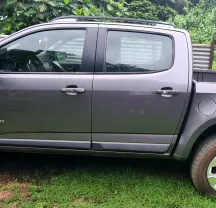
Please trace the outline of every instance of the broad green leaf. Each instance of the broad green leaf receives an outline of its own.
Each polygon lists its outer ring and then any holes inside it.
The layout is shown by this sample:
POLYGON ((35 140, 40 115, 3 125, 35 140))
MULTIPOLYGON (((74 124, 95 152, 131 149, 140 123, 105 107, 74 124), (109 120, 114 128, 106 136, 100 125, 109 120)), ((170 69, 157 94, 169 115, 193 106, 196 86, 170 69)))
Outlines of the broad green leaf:
POLYGON ((64 0, 64 4, 67 5, 71 3, 71 0, 64 0))
POLYGON ((84 10, 82 10, 84 15, 84 16, 88 16, 88 13, 84 10))
POLYGON ((59 16, 58 10, 54 8, 53 9, 53 13, 56 17, 59 16))
POLYGON ((122 5, 124 4, 120 3, 119 2, 118 7, 121 11, 122 10, 124 6, 122 5))
POLYGON ((68 5, 70 9, 77 10, 78 8, 78 6, 73 4, 69 4, 71 5, 68 5))
POLYGON ((117 17, 119 17, 123 15, 119 12, 116 13, 117 17))
POLYGON ((87 4, 91 2, 90 0, 83 0, 84 3, 87 4))
POLYGON ((41 12, 45 12, 47 10, 47 6, 45 4, 41 4, 40 6, 39 4, 39 11, 41 12))
POLYGON ((113 7, 112 6, 108 4, 107 6, 107 10, 110 11, 114 10, 113 9, 113 7))
POLYGON ((96 14, 97 9, 94 7, 92 7, 88 10, 90 10, 90 12, 94 14, 95 12, 96 14))
POLYGON ((56 5, 54 2, 50 1, 48 2, 47 3, 47 4, 53 7, 57 6, 56 5))
POLYGON ((30 15, 30 13, 28 12, 24 12, 23 15, 27 17, 31 16, 30 15))
POLYGON ((77 15, 81 15, 82 13, 82 9, 77 9, 76 12, 77 15))
POLYGON ((83 6, 83 10, 85 10, 88 14, 89 12, 89 8, 87 6, 83 6))
POLYGON ((44 15, 40 13, 40 15, 39 13, 37 17, 42 20, 44 17, 44 15))

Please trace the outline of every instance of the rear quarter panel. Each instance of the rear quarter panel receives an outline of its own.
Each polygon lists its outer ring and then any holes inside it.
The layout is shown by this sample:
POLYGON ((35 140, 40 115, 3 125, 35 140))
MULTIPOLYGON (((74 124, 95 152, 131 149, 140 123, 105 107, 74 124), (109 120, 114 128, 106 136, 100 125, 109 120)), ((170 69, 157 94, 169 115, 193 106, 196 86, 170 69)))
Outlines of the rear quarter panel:
POLYGON ((187 159, 190 153, 193 146, 200 135, 207 129, 216 123, 216 83, 208 82, 198 82, 194 81, 194 91, 192 97, 191 104, 188 110, 188 112, 184 129, 179 139, 179 142, 176 149, 174 153, 174 158, 177 159, 183 160, 187 159))

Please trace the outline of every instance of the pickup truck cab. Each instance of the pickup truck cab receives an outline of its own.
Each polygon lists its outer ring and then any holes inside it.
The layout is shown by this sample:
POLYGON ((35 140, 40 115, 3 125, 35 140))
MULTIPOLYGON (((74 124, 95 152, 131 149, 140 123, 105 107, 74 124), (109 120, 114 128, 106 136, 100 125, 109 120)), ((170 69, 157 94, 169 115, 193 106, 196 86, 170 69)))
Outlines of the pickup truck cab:
POLYGON ((216 194, 216 125, 216 91, 215 74, 211 72, 199 71, 193 72, 193 58, 191 40, 188 32, 177 28, 167 23, 153 21, 118 18, 84 17, 69 16, 55 19, 48 23, 37 25, 22 30, 0 41, 0 151, 18 151, 52 153, 63 153, 133 157, 148 157, 163 158, 189 161, 191 165, 191 174, 194 184, 198 190, 205 194, 216 194))

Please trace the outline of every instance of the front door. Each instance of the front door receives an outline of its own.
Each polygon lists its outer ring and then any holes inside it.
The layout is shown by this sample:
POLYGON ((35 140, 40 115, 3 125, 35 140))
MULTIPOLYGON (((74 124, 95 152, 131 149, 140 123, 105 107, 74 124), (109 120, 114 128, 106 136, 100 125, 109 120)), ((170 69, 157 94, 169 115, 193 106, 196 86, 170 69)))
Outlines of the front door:
POLYGON ((87 29, 65 25, 57 25, 47 29, 47 27, 38 31, 33 31, 29 34, 22 34, 17 39, 6 42, 0 49, 0 95, 1 99, 0 106, 0 145, 27 146, 62 148, 89 149, 91 144, 91 105, 94 62, 96 42, 97 26, 91 25, 91 28, 87 29), (68 28, 62 30, 61 28, 68 28))
POLYGON ((135 27, 127 27, 127 29, 123 26, 119 28, 101 26, 99 33, 99 42, 97 54, 96 72, 94 77, 93 90, 92 132, 93 149, 124 151, 153 152, 159 153, 163 153, 167 151, 176 133, 183 110, 187 95, 188 85, 188 61, 187 48, 187 44, 183 33, 173 33, 172 31, 156 29, 146 29, 135 27), (103 44, 104 48, 99 47, 103 44))

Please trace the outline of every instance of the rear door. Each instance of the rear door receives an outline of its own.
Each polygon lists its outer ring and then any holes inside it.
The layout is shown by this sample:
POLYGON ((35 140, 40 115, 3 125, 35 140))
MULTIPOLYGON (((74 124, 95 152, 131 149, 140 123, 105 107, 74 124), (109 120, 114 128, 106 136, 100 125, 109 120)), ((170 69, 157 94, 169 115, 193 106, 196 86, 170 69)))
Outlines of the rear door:
POLYGON ((30 30, 19 33, 4 41, 0 51, 0 95, 1 99, 0 106, 0 145, 11 145, 61 148, 84 149, 90 149, 91 143, 91 127, 92 89, 96 42, 97 32, 98 28, 97 24, 84 25, 74 24, 53 24, 34 28, 30 30))
POLYGON ((163 153, 167 151, 178 132, 178 128, 186 99, 188 91, 188 57, 187 44, 185 36, 182 32, 175 32, 171 30, 167 30, 139 27, 119 26, 112 26, 100 25, 96 65, 96 70, 94 78, 93 91, 92 132, 93 148, 103 150, 127 151, 150 152, 163 153))

